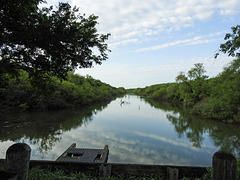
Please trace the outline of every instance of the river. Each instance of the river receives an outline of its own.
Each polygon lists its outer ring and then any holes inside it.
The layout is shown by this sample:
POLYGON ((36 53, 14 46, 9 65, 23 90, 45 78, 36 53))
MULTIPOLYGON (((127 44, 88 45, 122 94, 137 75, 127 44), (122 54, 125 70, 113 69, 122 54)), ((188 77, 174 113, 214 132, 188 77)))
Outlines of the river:
POLYGON ((17 113, 0 113, 0 158, 5 158, 5 152, 9 146, 16 142, 25 142, 32 148, 31 159, 50 160, 54 160, 73 143, 76 143, 78 148, 102 148, 108 143, 110 152, 108 162, 120 163, 174 165, 211 166, 211 161, 213 153, 219 150, 228 151, 239 157, 240 147, 240 127, 209 120, 189 116, 186 110, 177 109, 167 104, 162 104, 154 102, 148 102, 138 96, 131 95, 127 95, 116 99, 107 104, 95 105, 91 107, 86 107, 82 110, 68 110, 45 112, 17 113))

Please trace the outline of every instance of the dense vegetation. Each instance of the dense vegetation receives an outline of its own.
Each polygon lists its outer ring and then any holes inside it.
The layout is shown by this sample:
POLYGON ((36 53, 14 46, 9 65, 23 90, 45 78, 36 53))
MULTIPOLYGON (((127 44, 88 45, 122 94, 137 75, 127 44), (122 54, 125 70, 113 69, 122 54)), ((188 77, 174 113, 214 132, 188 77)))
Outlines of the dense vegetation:
POLYGON ((85 77, 72 73, 68 73, 67 79, 63 81, 56 77, 52 77, 46 81, 41 89, 34 87, 31 83, 27 72, 21 71, 19 77, 12 77, 6 74, 0 84, 0 106, 2 110, 10 107, 21 110, 49 110, 66 108, 73 107, 80 107, 84 105, 88 105, 94 103, 110 100, 118 95, 125 93, 124 88, 116 88, 109 85, 100 81, 101 80, 96 80, 89 76, 85 77))
POLYGON ((214 78, 209 78, 205 74, 203 64, 196 64, 193 68, 188 71, 187 76, 181 71, 176 78, 176 83, 159 84, 150 86, 144 88, 132 89, 130 91, 142 96, 159 101, 164 101, 171 102, 174 104, 181 105, 185 107, 191 108, 191 112, 195 114, 200 115, 203 117, 216 119, 224 121, 240 123, 240 57, 238 57, 228 66, 224 68, 224 71, 214 78))

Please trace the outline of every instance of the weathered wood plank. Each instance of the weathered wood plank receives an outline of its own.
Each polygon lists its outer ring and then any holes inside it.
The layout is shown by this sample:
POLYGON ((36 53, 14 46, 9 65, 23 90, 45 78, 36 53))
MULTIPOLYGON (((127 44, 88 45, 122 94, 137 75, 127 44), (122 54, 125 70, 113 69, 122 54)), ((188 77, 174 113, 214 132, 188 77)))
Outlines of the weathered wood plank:
POLYGON ((10 173, 17 174, 17 180, 26 180, 28 172, 30 159, 31 151, 31 150, 30 146, 24 143, 16 143, 9 147, 6 153, 5 171, 6 173, 10 173))
POLYGON ((85 150, 84 154, 82 156, 79 160, 81 162, 94 162, 94 161, 98 155, 99 154, 98 151, 94 150, 90 149, 92 150, 85 150))
POLYGON ((109 150, 108 149, 108 145, 105 145, 104 149, 90 149, 76 148, 76 144, 74 143, 59 157, 58 157, 56 161, 69 162, 90 162, 88 163, 97 162, 105 163, 107 162, 109 150))
POLYGON ((69 147, 69 148, 64 151, 56 160, 57 161, 58 161, 67 154, 67 151, 71 149, 76 147, 76 143, 74 143, 70 146, 69 147))
POLYGON ((101 162, 99 163, 107 163, 108 159, 109 152, 108 145, 105 145, 102 155, 103 156, 101 156, 99 161, 101 162))
POLYGON ((237 163, 236 159, 232 154, 225 152, 215 152, 212 159, 213 175, 213 180, 236 180, 237 174, 236 175, 237 163))
POLYGON ((167 174, 168 178, 166 179, 171 180, 178 180, 179 179, 178 176, 179 170, 176 168, 167 167, 167 174))

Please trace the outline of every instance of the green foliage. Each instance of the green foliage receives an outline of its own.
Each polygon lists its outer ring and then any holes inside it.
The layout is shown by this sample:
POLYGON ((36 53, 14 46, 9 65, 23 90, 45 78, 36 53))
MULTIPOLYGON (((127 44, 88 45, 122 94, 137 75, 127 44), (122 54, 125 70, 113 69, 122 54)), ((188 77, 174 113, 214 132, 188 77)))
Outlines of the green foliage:
POLYGON ((188 106, 192 107, 195 103, 203 99, 208 93, 208 84, 206 80, 208 76, 204 75, 205 71, 203 65, 204 64, 199 63, 194 65, 195 67, 188 71, 188 76, 185 75, 184 72, 180 72, 179 74, 176 78, 177 83, 170 83, 164 84, 154 85, 141 89, 131 90, 131 92, 150 98, 159 100, 164 101, 170 101, 180 103, 184 105, 184 106, 188 106))
POLYGON ((45 85, 43 90, 32 86, 28 77, 28 73, 23 70, 18 78, 17 78, 6 75, 4 77, 5 81, 5 85, 0 88, 0 107, 13 108, 18 109, 23 111, 28 110, 49 110, 66 108, 73 107, 80 107, 83 105, 87 105, 98 102, 102 102, 107 101, 121 94, 125 94, 125 89, 121 88, 116 88, 109 85, 98 80, 96 80, 89 76, 85 77, 75 74, 69 72, 66 80, 62 81, 56 77, 52 77, 45 85))
POLYGON ((232 35, 231 33, 227 33, 225 36, 224 40, 226 40, 226 42, 220 45, 220 48, 218 53, 215 54, 215 57, 216 59, 219 54, 219 52, 227 53, 229 55, 227 56, 232 56, 232 57, 236 56, 239 57, 240 55, 240 53, 235 51, 238 51, 240 47, 240 25, 238 25, 236 26, 231 28, 232 30, 232 35))
POLYGON ((109 51, 106 42, 110 34, 98 34, 96 28, 98 16, 91 15, 87 18, 79 13, 79 9, 75 7, 73 8, 67 3, 59 3, 59 7, 53 8, 54 7, 40 9, 38 4, 46 1, 40 0, 17 0, 0 0, 0 31, 1 35, 0 44, 0 80, 3 79, 4 74, 8 73, 15 77, 19 77, 19 70, 23 70, 29 73, 32 86, 39 86, 52 76, 56 76, 59 78, 65 79, 67 75, 67 72, 72 71, 77 67, 84 68, 92 67, 93 63, 100 64, 108 58, 107 53, 109 51))
POLYGON ((188 106, 192 106, 197 102, 203 99, 203 98, 207 93, 208 88, 207 86, 206 79, 209 77, 203 74, 206 72, 204 68, 202 63, 198 63, 193 65, 196 66, 188 71, 188 76, 184 76, 186 75, 182 72, 180 72, 178 76, 176 78, 176 82, 182 83, 182 85, 180 87, 180 101, 182 101, 184 105, 188 106))
POLYGON ((217 119, 228 122, 233 123, 240 123, 240 57, 233 61, 229 66, 225 67, 224 71, 214 78, 208 79, 207 80, 208 76, 204 75, 205 71, 202 63, 195 64, 193 68, 188 71, 187 75, 184 74, 184 72, 180 72, 176 79, 177 83, 173 83, 153 85, 148 87, 129 90, 131 92, 148 98, 153 99, 160 101, 165 101, 180 104, 187 107, 191 108, 191 112, 200 116, 208 118, 217 119))
POLYGON ((216 78, 211 79, 211 81, 209 81, 209 85, 211 88, 211 92, 209 96, 205 101, 203 105, 197 108, 200 112, 200 113, 212 118, 219 119, 231 122, 240 122, 240 115, 239 117, 240 111, 239 107, 240 105, 240 58, 239 58, 235 60, 229 65, 229 66, 225 68, 223 72, 219 74, 216 78))

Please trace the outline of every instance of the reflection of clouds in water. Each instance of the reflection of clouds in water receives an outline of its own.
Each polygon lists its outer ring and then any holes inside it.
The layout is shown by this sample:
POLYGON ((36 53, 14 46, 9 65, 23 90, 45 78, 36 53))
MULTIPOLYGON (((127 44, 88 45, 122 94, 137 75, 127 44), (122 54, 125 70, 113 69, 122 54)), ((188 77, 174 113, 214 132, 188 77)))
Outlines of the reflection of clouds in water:
POLYGON ((150 134, 139 132, 135 132, 135 134, 137 134, 139 136, 145 137, 153 139, 160 141, 162 141, 173 145, 187 147, 185 148, 189 148, 198 149, 193 147, 192 147, 190 143, 188 142, 179 142, 169 139, 168 139, 164 137, 152 134, 150 134))
POLYGON ((194 164, 194 161, 199 161, 199 165, 208 165, 205 160, 209 158, 209 164, 211 160, 211 154, 196 149, 191 147, 190 143, 183 144, 184 142, 179 143, 169 139, 155 135, 151 134, 147 134, 139 132, 130 132, 126 131, 122 132, 114 132, 104 131, 104 127, 95 126, 91 126, 91 128, 86 129, 78 128, 70 132, 63 133, 63 137, 61 143, 57 143, 55 147, 46 155, 46 159, 52 159, 54 160, 73 143, 77 143, 77 147, 82 148, 103 148, 105 144, 109 145, 110 152, 109 157, 109 162, 120 163, 131 163, 154 164, 171 164, 186 165, 190 165, 194 164), (146 140, 146 138, 150 138, 154 141, 157 141, 157 143, 146 140), (199 156, 202 156, 203 161, 199 160, 199 156))
MULTIPOLYGON (((175 129, 180 122, 171 123, 166 117, 166 113, 170 114, 175 113, 170 110, 166 112, 152 107, 142 99, 136 96, 129 96, 132 98, 119 98, 109 104, 108 108, 104 109, 96 114, 94 113, 86 116, 89 123, 83 125, 84 114, 80 113, 73 113, 70 118, 64 116, 61 122, 54 119, 59 119, 60 115, 54 118, 46 119, 47 121, 55 120, 49 123, 41 120, 32 130, 25 135, 25 130, 19 131, 22 136, 17 139, 20 142, 25 142, 31 146, 32 150, 32 159, 45 159, 54 160, 59 156, 73 143, 77 143, 77 147, 82 148, 103 148, 105 144, 108 144, 110 149, 109 162, 124 163, 162 164, 189 165, 194 165, 207 166, 211 165, 211 158, 213 153, 217 151, 218 147, 213 144, 219 141, 220 144, 226 142, 220 138, 223 137, 218 133, 215 134, 216 138, 212 140, 211 136, 206 132, 204 132, 200 129, 212 128, 205 123, 197 123, 193 132, 203 138, 201 148, 192 147, 192 143, 199 139, 189 138, 186 134, 179 138, 175 129), (128 101, 132 102, 126 106, 121 107, 119 103, 121 99, 128 101), (40 153, 39 148, 46 149, 43 154, 40 153), (41 127, 39 132, 35 131, 41 127), (51 131, 45 131, 41 131, 42 129, 51 131), (65 123, 59 125, 59 122, 65 123), (141 107, 139 111, 139 104, 141 107)), ((9 141, 1 143, 0 151, 2 158, 5 158, 5 150, 15 142, 9 141)), ((191 128, 184 120, 182 123, 188 128, 183 132, 188 132, 191 128)), ((229 138, 235 133, 230 133, 229 138)), ((173 114, 178 117, 179 113, 173 114)), ((13 133, 15 139, 16 132, 13 133)), ((216 132, 214 129, 211 131, 216 132)))
POLYGON ((1 141, 0 154, 0 158, 3 158, 4 159, 6 155, 6 152, 9 147, 15 143, 12 141, 8 141, 10 140, 2 142, 1 141))
POLYGON ((52 147, 46 154, 42 155, 37 151, 37 147, 33 145, 32 159, 45 159, 54 160, 64 152, 72 143, 76 143, 78 148, 103 148, 105 144, 109 145, 110 152, 109 157, 109 162, 120 163, 164 164, 187 165, 197 165, 210 166, 212 153, 215 151, 214 146, 205 145, 204 149, 200 149, 194 148, 186 137, 177 138, 173 127, 166 118, 166 112, 153 108, 143 100, 136 96, 131 96, 130 100, 127 97, 126 101, 131 101, 131 105, 121 107, 119 103, 121 99, 125 100, 125 98, 119 98, 111 102, 108 107, 96 115, 90 117, 94 120, 85 126, 78 126, 76 122, 74 128, 70 128, 66 131, 61 132, 61 141, 54 141, 54 145, 52 147), (142 106, 139 112, 138 106, 142 106))

